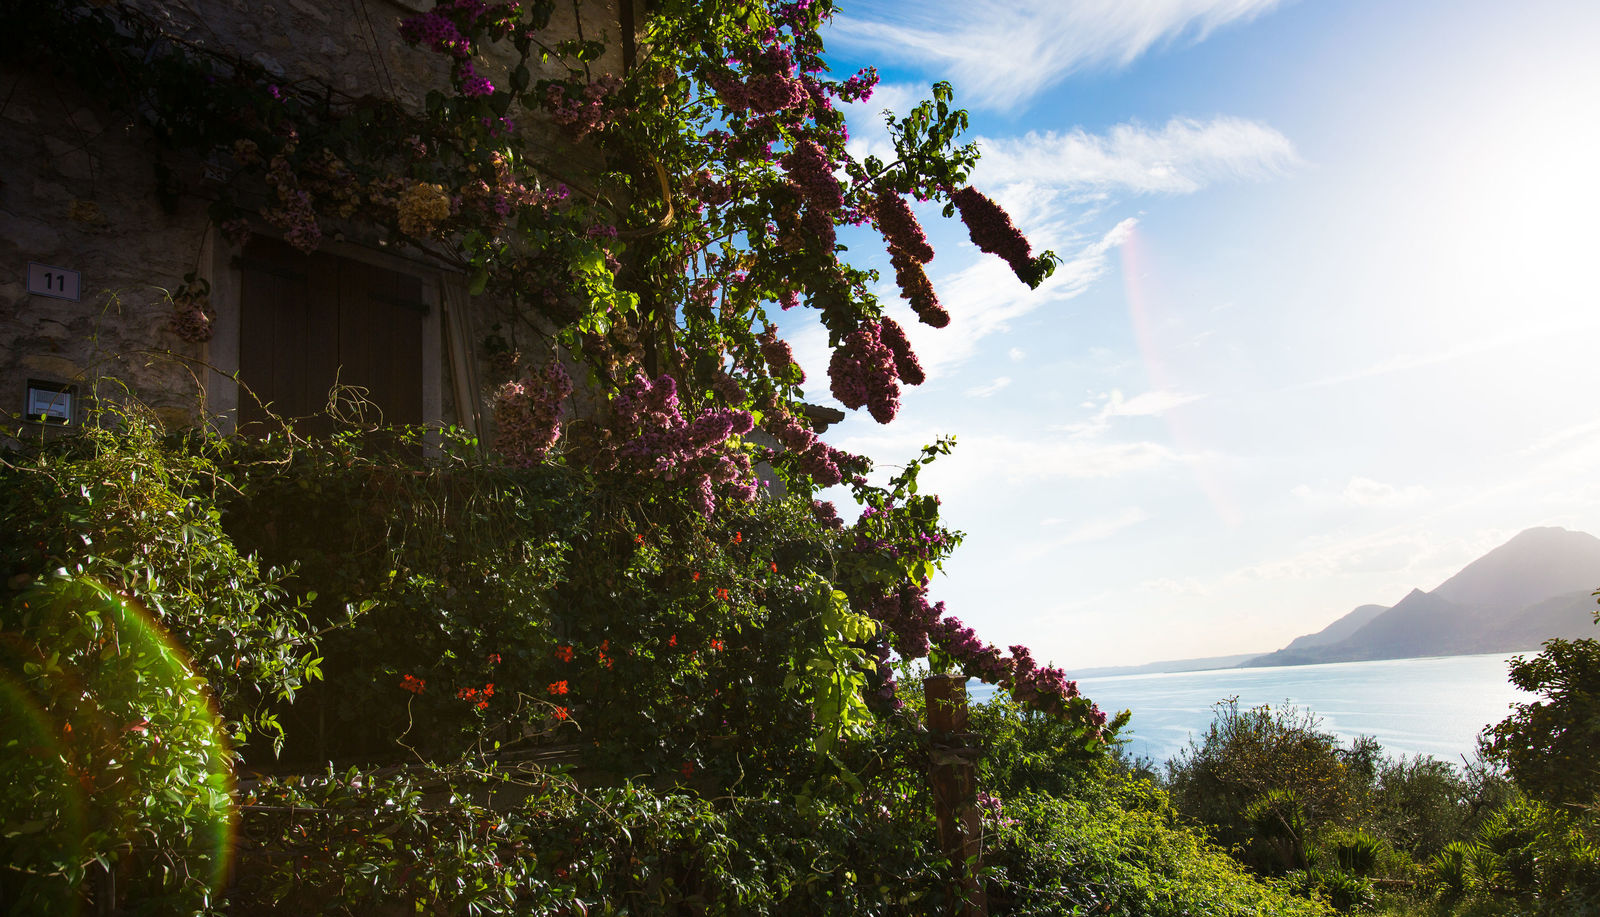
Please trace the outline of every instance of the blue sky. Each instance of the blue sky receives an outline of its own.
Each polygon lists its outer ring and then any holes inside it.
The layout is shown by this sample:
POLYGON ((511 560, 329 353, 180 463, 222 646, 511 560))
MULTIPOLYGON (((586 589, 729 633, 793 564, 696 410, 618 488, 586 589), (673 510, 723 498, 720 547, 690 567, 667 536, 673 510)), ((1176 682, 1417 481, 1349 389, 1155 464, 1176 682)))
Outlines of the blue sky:
MULTIPOLYGON (((868 234, 842 236, 857 263, 886 268, 884 294, 911 333, 931 379, 905 394, 900 419, 882 428, 862 413, 834 429, 835 442, 891 465, 942 433, 958 436, 957 452, 928 471, 951 524, 969 535, 933 592, 995 643, 1023 642, 1067 668, 1274 649, 1366 602, 1394 603, 1413 587, 1429 588, 1526 526, 1558 525, 1600 533, 1600 365, 1596 362, 1600 192, 1600 3, 1394 0, 939 0, 848 4, 826 35, 836 71, 876 63, 885 81, 851 116, 856 150, 884 143, 878 111, 912 106, 936 79, 951 79, 985 153, 973 183, 1005 205, 1032 239, 1065 259, 1055 278, 1030 292, 932 209, 920 214, 938 254, 928 270, 954 320, 946 330, 926 329, 898 303, 881 241, 868 234)), ((813 381, 807 395, 826 402, 825 355, 816 327, 785 327, 813 381)))

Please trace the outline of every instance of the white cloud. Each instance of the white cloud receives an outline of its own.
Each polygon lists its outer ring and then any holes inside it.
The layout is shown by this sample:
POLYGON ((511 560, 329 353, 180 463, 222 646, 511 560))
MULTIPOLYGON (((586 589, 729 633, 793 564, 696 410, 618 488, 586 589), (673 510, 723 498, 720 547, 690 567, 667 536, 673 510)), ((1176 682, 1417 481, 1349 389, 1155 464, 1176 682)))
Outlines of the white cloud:
POLYGON ((1127 65, 1153 47, 1182 40, 1200 41, 1223 25, 1249 21, 1279 5, 1282 0, 925 0, 906 4, 862 4, 849 15, 837 16, 827 38, 831 45, 865 46, 882 55, 936 68, 984 105, 1000 108, 1016 107, 1076 71, 1127 65))
POLYGON ((1413 503, 1430 495, 1427 488, 1417 485, 1402 488, 1363 477, 1354 477, 1347 484, 1342 494, 1345 502, 1360 506, 1392 506, 1413 503))
POLYGON ((1001 376, 989 383, 968 389, 966 393, 969 397, 986 398, 995 394, 1009 386, 1012 380, 1008 377, 1001 376))
POLYGON ((1310 504, 1331 505, 1340 503, 1360 507, 1389 507, 1411 505, 1432 496, 1431 490, 1421 485, 1401 487, 1360 476, 1353 476, 1338 492, 1317 489, 1307 484, 1301 484, 1290 490, 1293 496, 1310 504))
POLYGON ((1113 390, 1107 398, 1106 404, 1102 411, 1101 418, 1139 416, 1158 416, 1177 407, 1199 400, 1202 396, 1166 390, 1154 390, 1137 395, 1132 398, 1126 398, 1120 390, 1113 390))
POLYGON ((1013 362, 1021 362, 1026 356, 1026 352, 1019 348, 1013 347, 1008 352, 1009 359, 1013 362))
MULTIPOLYGON (((907 308, 901 305, 893 314, 907 330, 908 337, 930 379, 936 378, 972 357, 983 338, 1009 329, 1010 323, 1040 308, 1063 303, 1083 293, 1106 272, 1109 254, 1128 237, 1136 221, 1129 217, 1089 243, 1079 243, 1076 251, 1068 251, 1053 275, 1034 291, 1016 279, 1008 266, 997 258, 985 255, 961 270, 930 278, 952 320, 945 329, 931 329, 916 321, 907 308)), ((883 291, 886 299, 892 300, 896 295, 892 286, 883 291)))
POLYGON ((1278 131, 1258 122, 1232 117, 1218 117, 1206 122, 1175 117, 1159 130, 1133 123, 1116 125, 1104 135, 1090 134, 1080 128, 1065 132, 1031 132, 1021 137, 978 139, 982 154, 976 177, 986 184, 1028 183, 1079 192, 1118 190, 1140 193, 1191 193, 1218 181, 1266 178, 1281 174, 1299 161, 1291 141, 1278 131))

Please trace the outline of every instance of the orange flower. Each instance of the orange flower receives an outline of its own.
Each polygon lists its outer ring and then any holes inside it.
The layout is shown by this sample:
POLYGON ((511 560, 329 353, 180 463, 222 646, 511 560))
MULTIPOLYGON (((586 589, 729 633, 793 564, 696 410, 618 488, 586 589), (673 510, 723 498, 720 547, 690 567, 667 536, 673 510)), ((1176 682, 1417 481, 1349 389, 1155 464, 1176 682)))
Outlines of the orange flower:
POLYGON ((742 543, 742 532, 736 532, 733 538, 735 544, 742 543))
POLYGON ((714 651, 721 651, 724 647, 723 641, 714 638, 710 643, 711 649, 714 651))
POLYGON ((554 708, 553 714, 557 720, 564 721, 568 719, 568 709, 565 707, 558 707, 560 706, 554 708))
POLYGON ((698 582, 700 578, 700 572, 696 571, 692 573, 692 581, 698 582))
POLYGON ((569 692, 568 683, 565 679, 549 684, 547 689, 550 694, 555 695, 564 695, 569 692))
POLYGON ((716 594, 718 599, 725 601, 729 601, 729 590, 725 588, 719 588, 716 594))
POLYGON ((476 705, 479 710, 486 709, 488 705, 488 700, 482 700, 476 705))
POLYGON ((491 697, 495 694, 493 683, 487 683, 482 693, 486 696, 491 697))
POLYGON ((770 571, 776 573, 778 570, 778 565, 774 562, 770 562, 770 571))

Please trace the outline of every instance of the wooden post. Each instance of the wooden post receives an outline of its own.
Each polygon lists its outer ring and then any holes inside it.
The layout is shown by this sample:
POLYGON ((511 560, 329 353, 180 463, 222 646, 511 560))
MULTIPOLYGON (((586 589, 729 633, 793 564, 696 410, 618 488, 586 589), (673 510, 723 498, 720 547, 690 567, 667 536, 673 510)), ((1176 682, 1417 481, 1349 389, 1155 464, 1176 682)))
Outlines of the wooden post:
POLYGON ((952 884, 952 901, 947 913, 955 917, 987 917, 986 897, 978 878, 981 867, 981 818, 976 803, 976 750, 970 743, 965 677, 958 675, 932 675, 924 680, 927 720, 930 733, 930 781, 934 799, 941 847, 954 865, 955 875, 952 884))

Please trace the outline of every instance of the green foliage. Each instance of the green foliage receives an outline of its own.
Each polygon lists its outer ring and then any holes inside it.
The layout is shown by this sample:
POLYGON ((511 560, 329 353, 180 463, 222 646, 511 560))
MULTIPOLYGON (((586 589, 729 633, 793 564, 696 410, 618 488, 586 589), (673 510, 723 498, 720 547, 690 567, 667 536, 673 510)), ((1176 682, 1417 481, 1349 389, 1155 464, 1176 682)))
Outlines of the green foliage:
POLYGON ((1166 780, 1178 810, 1205 827, 1219 844, 1243 849, 1246 862, 1258 869, 1273 872, 1307 865, 1312 834, 1326 825, 1348 822, 1352 814, 1355 786, 1334 735, 1320 731, 1314 715, 1288 707, 1276 709, 1266 706, 1240 711, 1236 699, 1216 704, 1217 715, 1205 734, 1168 763, 1166 780))
POLYGON ((1004 800, 1004 815, 993 827, 995 834, 986 854, 992 913, 1025 915, 1096 914, 1180 915, 1201 913, 1219 915, 1311 915, 1327 913, 1322 907, 1260 883, 1198 832, 1182 827, 1160 791, 1141 781, 1112 781, 1068 799, 1031 793, 1004 800))
POLYGON ((1348 913, 1370 910, 1377 904, 1377 894, 1371 882, 1363 877, 1340 869, 1317 868, 1296 870, 1285 874, 1281 881, 1281 887, 1300 897, 1323 901, 1340 913, 1348 913))
POLYGON ((287 700, 317 676, 317 646, 304 612, 312 595, 291 599, 285 587, 288 569, 261 565, 256 556, 238 551, 222 526, 221 500, 235 487, 219 467, 235 444, 215 437, 170 437, 136 407, 106 402, 103 411, 75 437, 0 459, 0 586, 0 599, 8 599, 57 571, 94 578, 138 599, 165 630, 178 634, 223 711, 237 739, 252 734, 280 742, 283 733, 267 708, 276 700, 287 700))
POLYGON ((20 594, 0 612, 0 795, 0 897, 19 913, 66 913, 81 901, 109 909, 121 899, 136 904, 135 913, 198 913, 220 883, 234 811, 230 754, 206 687, 162 629, 136 601, 85 575, 53 578, 20 594))
POLYGON ((1587 638, 1572 640, 1555 639, 1545 642, 1543 652, 1533 658, 1513 657, 1509 679, 1520 689, 1540 695, 1544 699, 1516 706, 1511 716, 1486 731, 1487 757, 1505 766, 1513 780, 1529 795, 1556 805, 1593 806, 1600 801, 1600 639, 1587 638))

